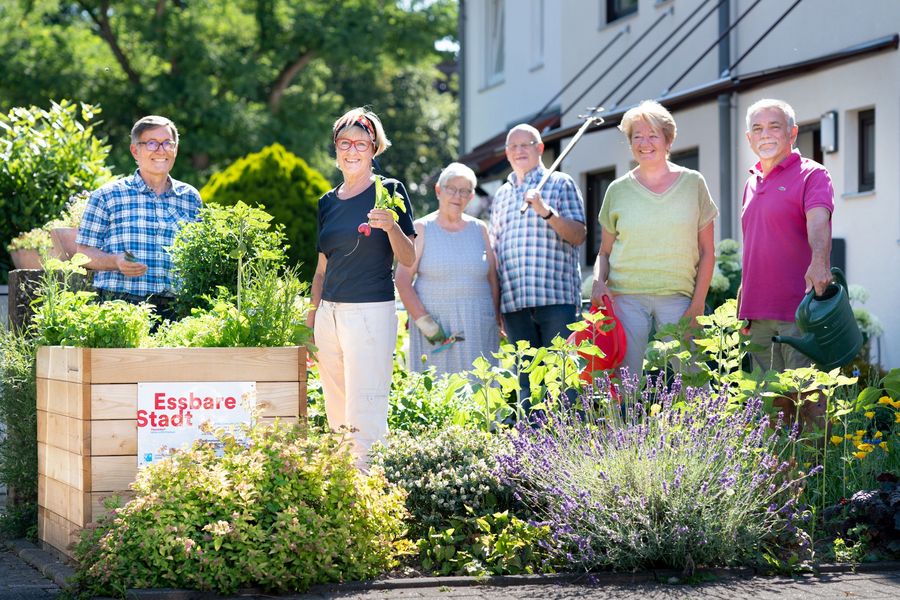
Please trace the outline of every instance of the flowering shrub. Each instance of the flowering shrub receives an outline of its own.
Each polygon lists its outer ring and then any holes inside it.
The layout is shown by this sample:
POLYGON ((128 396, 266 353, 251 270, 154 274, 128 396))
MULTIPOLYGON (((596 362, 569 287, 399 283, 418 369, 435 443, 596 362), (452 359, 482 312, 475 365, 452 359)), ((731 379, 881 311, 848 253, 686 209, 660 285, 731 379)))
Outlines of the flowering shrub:
POLYGON ((380 445, 373 449, 372 463, 383 468, 387 479, 407 491, 406 505, 412 516, 414 528, 419 529, 446 524, 451 517, 468 517, 467 506, 478 516, 510 507, 511 491, 501 483, 495 471, 498 465, 498 456, 506 451, 508 444, 506 436, 491 435, 481 431, 452 426, 445 429, 424 431, 414 434, 402 431, 391 432, 386 446, 380 445))
POLYGON ((501 462, 505 480, 517 484, 519 496, 549 524, 559 558, 587 570, 599 568, 634 569, 661 565, 689 569, 695 566, 758 563, 762 556, 782 550, 789 565, 801 559, 808 542, 797 526, 802 517, 796 503, 800 483, 789 476, 790 464, 778 457, 778 434, 766 432, 770 420, 763 416, 759 399, 729 414, 727 397, 713 397, 708 390, 688 388, 681 393, 678 380, 670 391, 660 386, 643 392, 643 400, 628 411, 628 420, 622 424, 617 405, 604 412, 586 401, 583 405, 548 413, 543 428, 518 427, 512 450, 501 462))
POLYGON ((343 437, 312 433, 301 428, 277 424, 251 428, 247 448, 228 435, 221 434, 222 456, 201 444, 141 470, 133 487, 137 496, 85 534, 74 550, 80 566, 75 580, 82 594, 123 596, 126 588, 179 587, 230 594, 242 587, 253 586, 275 591, 302 591, 315 583, 369 578, 391 567, 403 546, 404 492, 388 483, 377 469, 364 476, 355 467, 343 437))

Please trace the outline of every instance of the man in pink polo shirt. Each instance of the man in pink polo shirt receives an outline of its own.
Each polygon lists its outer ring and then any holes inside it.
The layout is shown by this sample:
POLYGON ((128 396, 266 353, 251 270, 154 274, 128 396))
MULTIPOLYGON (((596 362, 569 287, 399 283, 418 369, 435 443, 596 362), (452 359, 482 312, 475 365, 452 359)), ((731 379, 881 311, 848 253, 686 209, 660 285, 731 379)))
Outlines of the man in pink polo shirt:
POLYGON ((781 371, 810 365, 810 359, 789 346, 771 342, 774 335, 800 335, 795 322, 795 310, 807 291, 814 288, 820 295, 830 282, 831 216, 834 207, 833 190, 830 175, 822 165, 801 156, 798 150, 792 148, 798 133, 793 108, 783 101, 764 98, 747 109, 747 138, 759 161, 751 171, 743 192, 741 220, 743 236, 742 284, 738 316, 749 321, 752 341, 766 349, 752 355, 761 368, 781 371))

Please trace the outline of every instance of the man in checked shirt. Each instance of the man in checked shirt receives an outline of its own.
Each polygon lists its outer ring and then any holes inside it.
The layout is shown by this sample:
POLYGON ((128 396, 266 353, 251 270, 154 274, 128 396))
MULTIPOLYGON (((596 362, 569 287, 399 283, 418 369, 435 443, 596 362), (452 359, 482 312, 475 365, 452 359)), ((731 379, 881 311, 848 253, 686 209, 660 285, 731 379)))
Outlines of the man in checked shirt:
POLYGON ((176 159, 179 140, 178 132, 173 122, 165 117, 151 115, 139 119, 132 128, 130 150, 137 163, 137 170, 132 174, 105 185, 91 194, 77 236, 77 250, 92 259, 87 267, 96 271, 93 282, 102 300, 120 299, 133 303, 147 301, 154 305, 162 318, 173 318, 172 303, 175 292, 171 275, 172 261, 167 248, 172 245, 176 234, 184 222, 197 220, 201 203, 199 192, 193 186, 173 179, 169 174, 176 159))
MULTIPOLYGON (((532 347, 548 346, 555 336, 568 337, 567 324, 580 320, 579 313, 581 302, 581 246, 586 238, 584 203, 580 192, 572 177, 555 171, 540 191, 535 189, 546 171, 541 159, 544 148, 539 131, 530 125, 520 124, 512 128, 507 135, 506 155, 513 171, 494 195, 491 216, 491 234, 497 256, 501 291, 501 311, 510 341, 527 340, 532 347)), ((527 385, 527 376, 523 378, 523 385, 527 385)), ((527 398, 527 388, 522 395, 527 398)))

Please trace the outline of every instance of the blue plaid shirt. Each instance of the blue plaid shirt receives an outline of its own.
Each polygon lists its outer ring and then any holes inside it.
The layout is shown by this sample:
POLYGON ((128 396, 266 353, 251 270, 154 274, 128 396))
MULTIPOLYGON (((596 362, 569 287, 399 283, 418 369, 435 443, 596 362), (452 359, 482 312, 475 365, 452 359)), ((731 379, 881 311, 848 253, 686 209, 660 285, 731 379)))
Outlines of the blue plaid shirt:
MULTIPOLYGON (((497 254, 501 292, 501 311, 506 313, 528 308, 560 304, 581 305, 581 260, 579 248, 565 241, 532 209, 519 213, 526 191, 536 187, 545 172, 545 167, 540 165, 525 175, 523 185, 517 185, 515 172, 510 174, 507 180, 494 195, 491 216, 491 232, 497 254)), ((585 223, 583 198, 573 179, 564 173, 554 172, 542 190, 542 196, 547 204, 556 210, 560 216, 585 223)))
POLYGON ((130 251, 138 261, 148 266, 147 272, 140 277, 126 277, 117 271, 96 271, 94 278, 94 288, 143 296, 153 294, 173 294, 174 287, 171 275, 172 261, 168 249, 173 244, 176 233, 184 221, 197 221, 201 204, 200 194, 193 186, 170 178, 170 188, 159 197, 144 181, 138 172, 105 185, 92 193, 78 231, 77 243, 114 254, 130 251))

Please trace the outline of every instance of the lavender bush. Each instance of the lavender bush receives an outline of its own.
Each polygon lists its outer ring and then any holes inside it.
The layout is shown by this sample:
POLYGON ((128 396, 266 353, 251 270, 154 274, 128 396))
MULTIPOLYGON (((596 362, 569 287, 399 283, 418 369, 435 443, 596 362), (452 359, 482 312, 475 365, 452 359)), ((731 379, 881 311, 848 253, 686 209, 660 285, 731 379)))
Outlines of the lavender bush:
POLYGON ((556 554, 574 568, 589 570, 601 568, 632 569, 665 566, 690 570, 695 566, 748 564, 777 559, 781 566, 791 566, 808 557, 809 539, 796 525, 809 514, 800 512, 796 501, 803 475, 793 479, 789 462, 780 459, 778 435, 770 432, 758 398, 738 409, 730 408, 726 397, 712 396, 708 389, 680 388, 680 379, 669 389, 651 383, 641 393, 634 383, 618 390, 631 406, 624 417, 618 406, 603 392, 573 407, 548 413, 542 427, 519 426, 512 442, 512 452, 501 459, 501 472, 506 480, 517 486, 517 496, 545 519, 553 534, 556 554))

